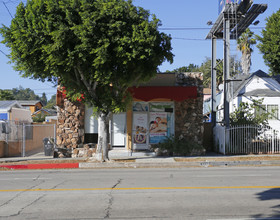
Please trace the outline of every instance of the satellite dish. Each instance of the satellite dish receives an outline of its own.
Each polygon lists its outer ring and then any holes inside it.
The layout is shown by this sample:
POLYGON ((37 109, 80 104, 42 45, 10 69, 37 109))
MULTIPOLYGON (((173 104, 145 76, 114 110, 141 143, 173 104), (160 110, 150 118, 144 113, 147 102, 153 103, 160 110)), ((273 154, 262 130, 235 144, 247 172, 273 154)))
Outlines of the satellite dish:
POLYGON ((224 87, 223 83, 222 85, 221 83, 218 87, 219 91, 222 91, 224 87))

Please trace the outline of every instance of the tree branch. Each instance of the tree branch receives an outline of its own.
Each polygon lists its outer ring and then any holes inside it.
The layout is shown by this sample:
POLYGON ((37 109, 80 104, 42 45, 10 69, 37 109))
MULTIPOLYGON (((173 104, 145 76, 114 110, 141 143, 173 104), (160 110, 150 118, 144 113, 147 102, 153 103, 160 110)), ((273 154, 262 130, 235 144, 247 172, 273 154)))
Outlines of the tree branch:
POLYGON ((96 89, 98 82, 94 82, 93 86, 92 87, 92 82, 90 81, 88 82, 83 73, 78 63, 77 67, 77 71, 75 71, 76 77, 79 77, 80 74, 80 79, 92 96, 95 100, 97 100, 96 91, 96 89))

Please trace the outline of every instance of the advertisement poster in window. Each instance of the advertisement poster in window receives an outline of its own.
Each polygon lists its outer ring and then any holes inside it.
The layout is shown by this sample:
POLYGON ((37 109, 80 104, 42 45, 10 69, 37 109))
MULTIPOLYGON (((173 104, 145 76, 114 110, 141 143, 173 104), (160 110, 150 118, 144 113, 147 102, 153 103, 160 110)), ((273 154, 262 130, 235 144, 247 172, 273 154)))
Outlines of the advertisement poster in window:
POLYGON ((134 102, 133 105, 133 111, 136 112, 147 112, 148 110, 148 103, 144 102, 134 102))
POLYGON ((133 140, 134 144, 138 144, 136 145, 142 144, 146 144, 147 142, 147 124, 148 120, 147 118, 147 114, 143 114, 137 113, 139 114, 134 114, 133 119, 133 140))
POLYGON ((149 131, 150 135, 149 141, 151 144, 155 144, 160 142, 164 140, 170 133, 170 129, 168 125, 169 117, 168 118, 168 113, 164 112, 151 112, 150 115, 149 131))
POLYGON ((150 103, 150 112, 173 112, 173 103, 166 103, 158 102, 160 103, 153 102, 155 103, 150 103))

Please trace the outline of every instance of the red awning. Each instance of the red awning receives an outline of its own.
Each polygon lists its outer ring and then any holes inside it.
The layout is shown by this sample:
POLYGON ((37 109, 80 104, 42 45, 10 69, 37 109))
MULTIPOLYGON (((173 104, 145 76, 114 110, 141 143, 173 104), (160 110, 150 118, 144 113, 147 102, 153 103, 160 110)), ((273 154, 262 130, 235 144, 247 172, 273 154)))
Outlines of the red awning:
POLYGON ((155 99, 163 98, 164 99, 171 99, 177 101, 182 101, 188 99, 192 99, 197 98, 197 87, 195 86, 188 87, 176 86, 161 86, 163 87, 157 86, 152 86, 148 87, 135 87, 129 88, 129 90, 132 94, 134 98, 145 101, 149 101, 155 99))

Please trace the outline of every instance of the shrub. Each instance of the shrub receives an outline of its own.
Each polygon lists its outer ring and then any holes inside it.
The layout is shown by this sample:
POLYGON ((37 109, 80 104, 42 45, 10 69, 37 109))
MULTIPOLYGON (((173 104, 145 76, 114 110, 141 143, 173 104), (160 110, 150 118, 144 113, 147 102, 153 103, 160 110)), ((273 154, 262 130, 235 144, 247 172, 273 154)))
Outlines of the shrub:
POLYGON ((45 117, 46 117, 44 114, 40 113, 38 114, 37 115, 33 117, 33 122, 44 122, 45 121, 45 117))
POLYGON ((164 141, 157 144, 153 146, 153 149, 157 149, 162 153, 165 155, 170 156, 185 156, 200 155, 205 153, 205 149, 199 144, 189 140, 185 139, 186 138, 181 139, 174 137, 167 137, 164 141))

